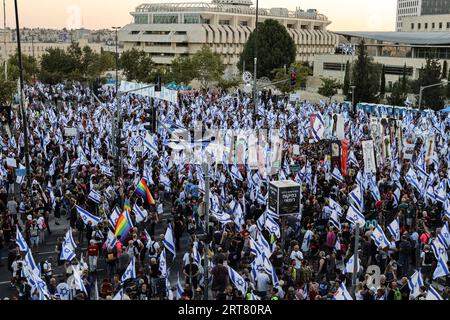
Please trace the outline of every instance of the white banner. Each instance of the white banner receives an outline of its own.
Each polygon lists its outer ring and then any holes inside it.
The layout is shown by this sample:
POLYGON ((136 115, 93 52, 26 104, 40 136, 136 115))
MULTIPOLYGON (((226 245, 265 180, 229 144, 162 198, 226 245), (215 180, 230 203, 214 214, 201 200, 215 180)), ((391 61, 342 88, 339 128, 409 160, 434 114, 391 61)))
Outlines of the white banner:
POLYGON ((123 93, 130 92, 147 97, 149 97, 167 101, 173 103, 178 103, 178 91, 174 90, 170 90, 164 87, 161 88, 161 92, 155 92, 155 87, 153 86, 149 87, 149 84, 131 82, 125 81, 121 81, 121 84, 119 88, 119 92, 123 93))
POLYGON ((403 159, 406 160, 411 160, 413 156, 415 144, 405 143, 403 147, 403 159))
POLYGON ((77 129, 75 128, 65 128, 64 131, 64 135, 67 137, 75 137, 77 134, 77 129))
POLYGON ((337 139, 342 140, 345 138, 344 127, 344 120, 342 116, 341 115, 337 115, 337 120, 335 126, 336 129, 334 135, 337 139))
POLYGON ((434 153, 435 145, 435 135, 431 135, 427 137, 425 146, 426 150, 425 161, 427 165, 430 165, 432 162, 432 158, 434 153))
POLYGON ((376 169, 375 158, 374 153, 373 140, 368 140, 366 141, 362 141, 362 145, 364 161, 364 172, 367 173, 376 173, 376 169))
POLYGON ((292 102, 296 102, 301 100, 301 95, 299 94, 290 94, 290 98, 289 101, 292 102))

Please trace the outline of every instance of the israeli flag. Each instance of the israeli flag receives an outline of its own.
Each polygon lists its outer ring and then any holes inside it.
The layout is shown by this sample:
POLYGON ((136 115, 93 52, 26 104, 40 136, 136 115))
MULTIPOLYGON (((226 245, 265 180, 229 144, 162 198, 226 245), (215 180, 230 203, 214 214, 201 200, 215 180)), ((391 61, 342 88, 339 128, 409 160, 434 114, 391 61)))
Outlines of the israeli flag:
POLYGON ((99 204, 101 200, 101 194, 98 192, 92 189, 89 194, 88 196, 88 200, 89 199, 96 203, 97 204, 99 204))
POLYGON ((114 296, 112 300, 123 300, 124 292, 123 293, 123 288, 121 288, 118 293, 114 296))
POLYGON ((377 226, 373 231, 371 235, 371 239, 374 240, 375 244, 377 247, 381 247, 383 249, 389 246, 390 244, 382 229, 380 225, 377 225, 377 226))
POLYGON ((247 284, 241 275, 240 275, 234 270, 230 267, 228 266, 229 277, 231 281, 240 292, 241 290, 242 295, 245 296, 247 291, 247 284))
POLYGON ((450 273, 449 270, 447 263, 448 262, 446 259, 445 255, 441 255, 438 260, 436 268, 433 274, 433 280, 434 280, 441 277, 445 277, 450 273))
POLYGON ((340 283, 339 287, 334 296, 334 300, 342 301, 345 300, 354 300, 350 293, 348 291, 344 283, 340 283))
POLYGON ((317 111, 312 128, 312 134, 314 139, 318 142, 322 140, 325 132, 325 128, 323 118, 321 113, 317 111))
POLYGON ((339 237, 338 238, 337 236, 336 241, 334 248, 336 251, 340 251, 341 249, 341 245, 339 237))
POLYGON ((281 232, 280 227, 277 221, 276 221, 269 215, 268 214, 265 223, 265 228, 273 235, 279 239, 281 236, 281 232))
POLYGON ((434 190, 432 186, 430 185, 429 185, 426 192, 426 198, 430 200, 433 204, 435 204, 437 199, 436 198, 434 190))
POLYGON ((116 245, 117 239, 114 234, 111 230, 108 230, 107 238, 105 242, 106 247, 114 247, 116 245))
POLYGON ((176 298, 177 300, 181 300, 182 296, 184 293, 184 289, 181 284, 179 274, 178 276, 176 288, 176 298))
POLYGON ((447 249, 449 248, 450 244, 450 234, 449 230, 448 223, 447 221, 442 228, 440 232, 437 237, 445 247, 447 249))
POLYGON ((148 214, 146 210, 142 210, 138 205, 134 205, 133 208, 132 212, 135 214, 136 218, 136 222, 138 223, 142 222, 147 218, 148 214))
POLYGON ((431 286, 430 286, 427 292, 426 299, 424 300, 437 301, 442 301, 444 300, 440 294, 431 286))
POLYGON ((343 210, 340 204, 335 201, 331 198, 329 198, 329 207, 337 212, 338 216, 341 217, 343 212, 343 210))
POLYGON ((370 175, 369 180, 370 191, 375 201, 380 201, 381 199, 381 195, 379 190, 378 185, 376 181, 376 177, 374 175, 370 175))
POLYGON ((252 292, 250 296, 250 299, 248 300, 253 301, 257 301, 262 299, 260 297, 256 295, 252 292))
POLYGON ((174 238, 172 228, 172 226, 169 222, 165 235, 164 240, 163 242, 165 247, 172 253, 174 257, 173 257, 175 260, 176 254, 175 246, 174 242, 174 238))
POLYGON ((422 190, 420 182, 418 180, 417 176, 415 172, 412 168, 412 166, 411 166, 405 177, 406 182, 407 182, 413 186, 418 192, 421 192, 422 190))
POLYGON ((27 277, 28 277, 33 274, 40 278, 41 270, 40 272, 40 268, 41 267, 36 264, 31 252, 31 250, 28 250, 23 261, 23 265, 22 274, 27 277))
MULTIPOLYGON (((345 274, 349 273, 353 273, 354 271, 354 265, 355 255, 353 255, 348 261, 346 264, 344 269, 343 272, 345 274)), ((359 257, 358 259, 357 266, 357 270, 359 270, 359 272, 362 268, 359 257)))
POLYGON ((436 258, 437 259, 438 259, 442 256, 443 256, 445 261, 447 261, 448 257, 446 249, 444 245, 445 244, 442 244, 439 238, 435 238, 431 244, 431 247, 436 258))
POLYGON ((332 210, 332 212, 329 219, 329 223, 336 227, 337 229, 341 230, 341 225, 339 217, 336 210, 332 210))
POLYGON ((388 226, 387 228, 391 235, 394 236, 395 241, 399 241, 400 239, 400 232, 399 219, 398 217, 392 221, 388 226))
POLYGON ((20 226, 16 225, 16 243, 19 248, 20 251, 22 252, 26 252, 29 250, 28 246, 19 229, 19 227, 20 226))
POLYGON ((169 276, 168 275, 167 270, 166 253, 166 251, 164 248, 160 256, 159 271, 160 271, 162 276, 165 277, 169 276))
POLYGON ((237 167, 234 165, 233 165, 230 172, 232 177, 237 180, 242 181, 243 181, 243 178, 237 167))
POLYGON ((394 191, 393 196, 394 200, 393 205, 394 208, 397 208, 400 202, 401 190, 398 188, 394 191))
POLYGON ((60 260, 70 261, 74 259, 76 255, 75 254, 74 249, 70 243, 69 244, 66 240, 63 242, 62 249, 60 255, 60 260))
POLYGON ((347 212, 347 221, 351 222, 353 224, 359 223, 361 227, 365 225, 365 216, 352 204, 350 204, 350 205, 347 212))
POLYGON ((78 268, 73 268, 73 275, 75 282, 75 287, 82 291, 83 291, 87 294, 88 294, 87 290, 81 277, 77 269, 78 268))
POLYGON ((115 207, 115 208, 111 214, 110 215, 108 220, 113 230, 115 229, 117 221, 119 218, 121 213, 119 208, 115 207))
POLYGON ((408 285, 411 292, 410 293, 410 300, 416 298, 420 293, 420 292, 419 288, 424 285, 424 284, 420 270, 418 270, 412 275, 410 279, 408 279, 408 285))
POLYGON ((135 259, 133 256, 127 268, 121 278, 121 283, 123 284, 126 280, 131 279, 135 279, 136 277, 135 263, 135 259))
POLYGON ((363 198, 360 187, 356 187, 353 191, 350 192, 349 196, 359 210, 360 211, 362 211, 364 206, 363 198))
POLYGON ((82 208, 77 205, 76 208, 78 213, 85 224, 88 225, 90 221, 91 225, 92 226, 96 226, 102 219, 89 213, 89 212, 82 208))
POLYGON ((263 233, 258 232, 257 236, 257 240, 256 243, 258 247, 260 252, 265 254, 266 257, 270 258, 273 252, 273 250, 267 241, 262 234, 263 233))
POLYGON ((354 166, 359 168, 359 164, 353 150, 351 151, 350 152, 348 158, 348 163, 354 165, 354 166))
POLYGON ((336 180, 341 183, 344 182, 344 178, 341 173, 339 169, 338 168, 334 168, 334 170, 332 172, 331 176, 336 180))
POLYGON ((447 183, 446 179, 443 179, 438 185, 436 188, 435 193, 436 202, 437 201, 444 203, 447 197, 446 188, 447 183))

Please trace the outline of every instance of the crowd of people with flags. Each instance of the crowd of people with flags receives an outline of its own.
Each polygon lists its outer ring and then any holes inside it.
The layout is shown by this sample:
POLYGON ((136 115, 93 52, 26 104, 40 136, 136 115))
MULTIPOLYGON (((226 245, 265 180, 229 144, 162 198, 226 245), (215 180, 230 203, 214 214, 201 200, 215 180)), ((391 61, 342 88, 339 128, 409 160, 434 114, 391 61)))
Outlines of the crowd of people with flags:
POLYGON ((176 103, 128 93, 117 96, 112 88, 104 87, 98 103, 90 89, 79 84, 48 85, 37 83, 25 89, 28 136, 24 132, 19 111, 12 110, 8 131, 1 138, 0 195, 0 261, 7 251, 6 266, 11 273, 11 299, 26 300, 193 300, 204 299, 206 289, 209 299, 226 300, 450 300, 450 286, 448 254, 450 242, 450 156, 449 147, 450 117, 441 113, 408 111, 392 116, 382 106, 375 115, 353 109, 349 104, 293 102, 264 93, 255 105, 246 95, 212 91, 183 92, 176 103), (301 213, 285 217, 268 210, 269 182, 292 179, 301 186, 301 213), (55 259, 39 260, 39 250, 52 227, 67 224, 55 250, 55 259), (146 130, 145 111, 149 106, 157 108, 158 128, 156 134, 146 130), (191 133, 206 130, 219 129, 216 139, 193 137, 191 133), (30 181, 26 179, 25 138, 29 145, 30 181), (116 129, 125 141, 125 147, 116 148, 116 129), (123 173, 117 177, 113 162, 119 157, 123 173), (64 275, 54 276, 52 264, 64 268, 64 275), (115 122, 118 104, 122 122, 115 122), (106 266, 106 272, 98 270, 100 262, 106 266))

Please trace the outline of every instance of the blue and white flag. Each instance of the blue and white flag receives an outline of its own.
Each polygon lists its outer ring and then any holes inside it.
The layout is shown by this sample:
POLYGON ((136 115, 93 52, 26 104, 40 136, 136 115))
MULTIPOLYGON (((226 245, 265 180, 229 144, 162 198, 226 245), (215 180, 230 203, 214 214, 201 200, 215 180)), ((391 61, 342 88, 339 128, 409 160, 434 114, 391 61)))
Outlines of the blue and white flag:
POLYGON ((388 226, 387 228, 391 235, 394 237, 395 241, 399 241, 400 239, 400 230, 399 219, 398 217, 392 221, 388 226))
POLYGON ((447 249, 449 248, 450 244, 450 233, 448 225, 448 222, 446 222, 443 227, 442 227, 440 232, 437 237, 445 247, 447 249))
MULTIPOLYGON (((344 274, 351 273, 355 272, 354 271, 354 265, 355 255, 352 255, 352 256, 347 262, 343 271, 344 274)), ((360 264, 360 260, 358 257, 357 268, 358 272, 362 269, 361 262, 360 264)))
POLYGON ((134 205, 132 211, 135 215, 136 219, 136 223, 144 222, 148 215, 148 213, 147 211, 142 209, 140 206, 136 205, 134 205))
POLYGON ((92 189, 89 194, 88 196, 88 200, 89 199, 96 203, 97 204, 99 204, 101 200, 101 195, 100 193, 93 189, 92 189))
POLYGON ((163 242, 164 246, 174 255, 173 259, 175 259, 176 255, 176 250, 175 246, 173 233, 172 229, 172 225, 169 223, 167 228, 163 242))
POLYGON ((167 269, 166 252, 166 251, 164 248, 160 256, 159 266, 159 270, 161 273, 162 277, 166 277, 168 276, 167 269))
POLYGON ((267 215, 265 223, 265 228, 273 235, 277 238, 279 239, 281 236, 281 232, 279 223, 271 216, 269 215, 267 215))
POLYGON ((412 168, 412 166, 411 166, 405 177, 406 182, 407 182, 413 186, 418 192, 422 192, 422 188, 420 183, 415 172, 412 168))
POLYGON ((350 293, 348 291, 344 283, 340 283, 339 287, 334 296, 334 300, 342 301, 345 300, 354 300, 350 293))
POLYGON ((341 243, 339 237, 336 237, 336 240, 334 248, 336 251, 340 251, 341 249, 341 243))
POLYGON ((433 280, 434 280, 441 277, 445 277, 450 273, 449 270, 447 262, 443 255, 438 259, 437 265, 433 274, 433 280))
POLYGON ((355 155, 354 151, 352 151, 354 150, 350 151, 348 158, 348 163, 352 165, 354 165, 354 166, 359 168, 359 164, 355 155))
POLYGON ((74 259, 76 255, 75 254, 74 249, 70 243, 65 240, 64 240, 61 251, 60 256, 60 260, 66 261, 70 261, 74 259))
POLYGON ((436 201, 438 201, 442 203, 444 203, 447 198, 447 194, 446 190, 447 183, 446 179, 442 179, 442 180, 437 186, 435 190, 435 195, 436 201))
POLYGON ((20 226, 16 225, 16 243, 19 248, 20 251, 23 252, 27 252, 29 248, 19 229, 19 227, 20 226))
POLYGON ((36 264, 31 252, 31 250, 28 250, 23 261, 22 275, 28 278, 33 274, 37 276, 38 277, 40 277, 41 273, 40 266, 36 264))
POLYGON ((377 226, 373 231, 371 235, 371 239, 374 240, 375 244, 378 247, 376 248, 380 247, 383 249, 389 246, 390 244, 385 234, 380 225, 377 225, 377 226))
POLYGON ((312 135, 315 141, 318 142, 322 140, 324 136, 325 130, 325 128, 323 118, 321 113, 319 112, 317 112, 311 129, 312 135))
POLYGON ((400 202, 401 190, 398 188, 394 191, 393 196, 394 200, 393 203, 393 207, 396 208, 398 207, 400 202))
POLYGON ((436 258, 437 259, 438 259, 442 256, 443 256, 445 261, 449 258, 448 257, 445 245, 442 243, 441 242, 439 238, 435 238, 431 244, 431 247, 436 258))
POLYGON ((331 175, 333 178, 341 183, 344 182, 344 178, 341 173, 339 169, 338 168, 334 168, 334 169, 331 174, 331 175))
POLYGON ((328 199, 329 203, 329 207, 334 210, 337 211, 338 216, 341 217, 343 213, 343 210, 340 204, 335 201, 331 198, 328 199))
POLYGON ((250 296, 249 301, 257 301, 262 299, 260 297, 256 295, 252 292, 250 296))
POLYGON ((426 299, 424 300, 433 301, 442 301, 444 300, 440 294, 431 286, 430 286, 427 292, 426 299))
POLYGON ((72 231, 71 227, 69 227, 69 229, 66 233, 65 238, 64 236, 64 241, 68 243, 73 249, 77 248, 77 246, 73 238, 72 231))
POLYGON ((176 299, 179 300, 181 299, 184 293, 184 289, 181 284, 179 274, 178 276, 176 288, 176 299))
POLYGON ((411 300, 417 297, 420 293, 420 287, 424 285, 424 284, 420 270, 417 270, 408 280, 408 284, 410 291, 410 300, 411 300))
POLYGON ((108 220, 110 225, 111 226, 114 231, 116 226, 116 225, 121 213, 119 208, 117 207, 115 207, 115 208, 110 215, 108 220))
POLYGON ((381 200, 381 196, 376 179, 375 175, 370 174, 368 179, 370 188, 371 195, 372 195, 375 201, 379 201, 381 200))
POLYGON ((365 225, 365 216, 352 204, 350 204, 350 205, 347 212, 347 221, 351 222, 353 224, 359 223, 359 224, 361 227, 365 225))
POLYGON ((102 219, 99 217, 93 215, 84 209, 80 207, 77 204, 76 208, 78 213, 85 224, 88 225, 90 221, 91 225, 92 226, 96 226, 102 219))
POLYGON ((339 230, 341 230, 341 226, 340 219, 338 215, 336 210, 333 210, 331 214, 329 219, 329 223, 330 223, 334 226, 339 230))
POLYGON ((246 282, 241 275, 240 275, 234 270, 229 266, 228 267, 229 277, 231 281, 240 292, 241 290, 242 295, 245 296, 247 292, 247 284, 246 282))
POLYGON ((360 187, 356 187, 353 191, 350 192, 349 196, 359 210, 359 211, 363 211, 364 204, 363 199, 363 198, 360 187))
POLYGON ((87 294, 88 294, 87 290, 81 277, 77 268, 73 268, 73 275, 74 279, 75 287, 84 292, 87 294))
POLYGON ((130 262, 127 268, 121 278, 121 283, 123 283, 127 280, 130 279, 134 279, 136 278, 135 261, 135 257, 132 257, 130 262))
POLYGON ((123 300, 124 294, 123 288, 121 288, 113 298, 112 300, 123 300))

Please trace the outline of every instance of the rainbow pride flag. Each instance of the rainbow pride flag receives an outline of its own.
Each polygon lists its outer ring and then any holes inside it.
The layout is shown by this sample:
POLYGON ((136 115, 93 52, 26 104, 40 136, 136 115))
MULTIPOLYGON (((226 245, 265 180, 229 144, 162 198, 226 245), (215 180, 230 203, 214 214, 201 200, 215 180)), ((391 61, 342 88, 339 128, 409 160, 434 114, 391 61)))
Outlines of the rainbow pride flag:
POLYGON ((151 194, 149 189, 146 184, 145 179, 141 179, 141 180, 136 187, 136 191, 135 191, 140 197, 144 198, 148 199, 147 200, 150 205, 154 205, 155 203, 155 201, 151 194))
POLYGON ((133 225, 128 211, 126 210, 125 209, 119 217, 116 224, 114 234, 116 238, 119 236, 121 237, 121 242, 125 239, 129 232, 133 227, 133 225))

